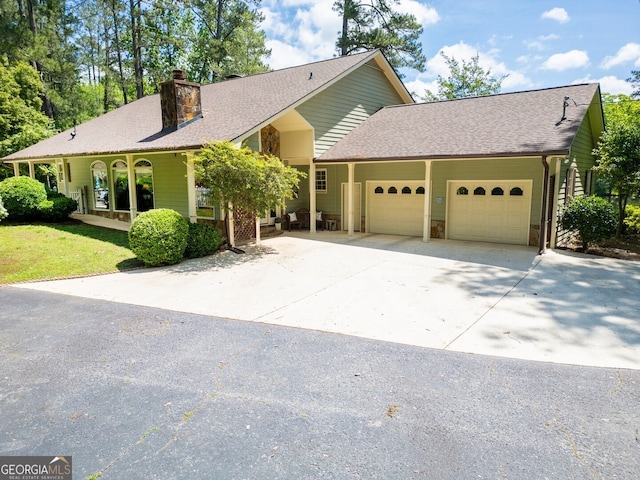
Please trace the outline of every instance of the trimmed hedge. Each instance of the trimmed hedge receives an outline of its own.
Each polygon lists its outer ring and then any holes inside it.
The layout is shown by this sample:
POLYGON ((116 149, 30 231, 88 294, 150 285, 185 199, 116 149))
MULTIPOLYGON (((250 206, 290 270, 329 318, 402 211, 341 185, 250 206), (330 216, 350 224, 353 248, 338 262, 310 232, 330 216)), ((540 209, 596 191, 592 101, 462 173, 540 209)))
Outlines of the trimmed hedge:
POLYGON ((56 193, 55 195, 49 195, 48 199, 42 202, 38 207, 41 219, 48 222, 58 222, 63 221, 69 218, 70 214, 76 210, 78 206, 77 201, 61 194, 56 193))
POLYGON ((189 223, 189 233, 185 255, 188 258, 198 258, 211 255, 215 253, 223 242, 223 237, 221 233, 211 225, 202 223, 189 223))
POLYGON ((187 244, 187 240, 189 233, 189 224, 177 211, 169 209, 157 209, 144 212, 135 218, 130 227, 129 236, 130 248, 139 260, 149 266, 155 266, 177 264, 183 259, 187 244))
POLYGON ((577 232, 581 242, 583 251, 587 250, 589 246, 598 242, 609 238, 613 236, 616 230, 617 222, 617 214, 615 208, 605 199, 593 195, 589 196, 574 197, 565 205, 560 218, 560 224, 563 229, 570 231, 577 232))
POLYGON ((4 206, 13 220, 19 221, 26 220, 37 219, 39 215, 39 206, 48 199, 44 185, 38 181, 26 176, 19 176, 17 177, 10 177, 0 182, 0 196, 3 198, 4 206))

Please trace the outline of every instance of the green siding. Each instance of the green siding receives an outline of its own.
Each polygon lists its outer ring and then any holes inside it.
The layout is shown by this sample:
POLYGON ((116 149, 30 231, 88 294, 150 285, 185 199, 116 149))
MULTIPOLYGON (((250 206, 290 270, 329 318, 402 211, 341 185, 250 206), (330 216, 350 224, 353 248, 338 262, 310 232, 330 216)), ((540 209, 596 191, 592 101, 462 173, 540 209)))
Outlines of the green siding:
POLYGON ((147 157, 153 164, 155 199, 155 208, 167 208, 175 210, 185 217, 189 216, 188 201, 188 194, 186 160, 183 155, 166 154, 161 156, 147 157))
POLYGON ((314 127, 315 135, 315 157, 319 156, 353 129, 369 117, 383 106, 403 103, 401 98, 381 71, 373 67, 363 66, 338 82, 298 107, 297 111, 314 127))
POLYGON ((591 121, 587 114, 572 144, 568 158, 570 161, 562 163, 560 181, 560 203, 564 203, 566 192, 567 169, 572 168, 576 169, 576 176, 575 195, 584 195, 586 188, 587 172, 595 166, 596 160, 592 153, 595 147, 593 139, 591 121))
POLYGON ((245 140, 244 145, 245 145, 250 149, 257 152, 260 150, 259 133, 255 133, 245 140))
POLYGON ((305 166, 299 166, 294 167, 301 171, 305 173, 308 177, 301 179, 299 186, 297 198, 286 200, 286 211, 291 212, 303 207, 308 208, 310 204, 309 195, 309 179, 308 181, 309 168, 305 166))
MULTIPOLYGON (((91 195, 93 186, 90 167, 94 160, 95 159, 84 158, 86 159, 73 159, 68 162, 69 168, 71 175, 71 180, 68 184, 68 191, 81 190, 86 187, 89 195, 91 195)), ((92 209, 91 200, 90 202, 90 206, 92 209)))

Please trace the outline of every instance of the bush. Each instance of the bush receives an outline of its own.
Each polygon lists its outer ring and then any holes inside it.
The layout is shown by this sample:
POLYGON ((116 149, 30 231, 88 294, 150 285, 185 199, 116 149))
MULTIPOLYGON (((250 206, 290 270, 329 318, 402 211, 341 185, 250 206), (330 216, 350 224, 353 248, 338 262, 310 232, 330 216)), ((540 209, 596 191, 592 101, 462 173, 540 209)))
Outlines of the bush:
POLYGON ((189 232, 185 254, 186 258, 198 258, 211 255, 218 250, 223 241, 223 237, 220 232, 209 224, 199 223, 189 223, 189 232))
POLYGON ((155 209, 142 213, 132 222, 129 234, 130 248, 140 261, 149 266, 169 265, 179 263, 183 258, 187 244, 189 229, 188 222, 176 211, 169 209, 155 209))
POLYGON ((39 213, 38 208, 41 203, 47 200, 45 188, 43 184, 38 181, 25 176, 8 177, 0 183, 0 197, 2 197, 4 202, 4 206, 13 220, 26 220, 38 218, 39 213))
POLYGON ((583 251, 586 251, 590 245, 611 237, 615 233, 617 224, 617 214, 615 208, 603 198, 595 196, 573 197, 565 206, 560 218, 560 224, 563 229, 570 231, 577 232, 582 245, 583 251))
POLYGON ((2 197, 0 197, 0 220, 7 217, 8 215, 8 213, 6 209, 5 209, 2 201, 2 197))
POLYGON ((631 205, 627 205, 625 211, 625 216, 624 223, 626 227, 627 232, 633 234, 640 234, 640 206, 631 205))
POLYGON ((38 207, 41 219, 48 222, 58 222, 63 221, 69 218, 70 214, 76 210, 78 206, 77 201, 61 194, 56 194, 54 195, 49 195, 48 199, 41 203, 38 207))

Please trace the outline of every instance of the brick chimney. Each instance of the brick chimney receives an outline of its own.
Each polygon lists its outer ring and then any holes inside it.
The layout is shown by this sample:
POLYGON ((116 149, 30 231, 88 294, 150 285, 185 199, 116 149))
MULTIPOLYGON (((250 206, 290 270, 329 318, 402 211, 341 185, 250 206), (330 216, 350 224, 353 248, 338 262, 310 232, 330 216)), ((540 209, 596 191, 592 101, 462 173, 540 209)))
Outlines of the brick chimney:
POLYGON ((199 84, 185 81, 185 74, 183 70, 173 70, 173 79, 160 84, 160 92, 163 130, 173 130, 181 128, 189 123, 202 117, 201 97, 199 84))

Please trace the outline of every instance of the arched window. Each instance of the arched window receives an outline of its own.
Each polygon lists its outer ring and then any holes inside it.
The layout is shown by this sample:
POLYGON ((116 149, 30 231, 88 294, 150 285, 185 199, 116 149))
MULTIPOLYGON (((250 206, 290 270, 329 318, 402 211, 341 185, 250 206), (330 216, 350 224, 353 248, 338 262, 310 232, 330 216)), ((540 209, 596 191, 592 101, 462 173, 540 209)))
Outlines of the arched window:
POLYGON ((380 186, 379 186, 375 188, 375 194, 382 194, 384 193, 384 189, 380 186))
POLYGON ((397 194, 397 188, 395 186, 391 186, 388 190, 388 193, 391 194, 397 194))
POLYGON ((94 193, 94 208, 97 210, 109 210, 109 186, 107 165, 101 161, 97 161, 92 164, 91 168, 94 193))
POLYGON ((500 187, 496 187, 492 189, 491 194, 491 195, 496 196, 500 196, 504 195, 504 190, 500 187))
POLYGON ((421 186, 416 189, 416 194, 423 195, 425 194, 425 188, 421 186))
POLYGON ((523 191, 522 189, 518 187, 515 187, 510 190, 510 195, 513 196, 523 196, 523 191))
POLYGON ((137 210, 140 212, 148 211, 154 208, 154 196, 153 171, 151 162, 144 160, 140 160, 135 163, 134 169, 135 173, 136 188, 137 210))
POLYGON ((112 167, 113 186, 114 198, 114 210, 130 210, 129 192, 128 171, 126 162, 120 160, 113 162, 112 167))
POLYGON ((468 195, 469 192, 467 188, 463 186, 458 188, 456 194, 459 195, 468 195))
POLYGON ((406 186, 402 188, 402 194, 411 194, 412 192, 410 187, 406 186))
POLYGON ((486 190, 482 187, 478 187, 474 189, 474 195, 484 195, 486 194, 486 190))

